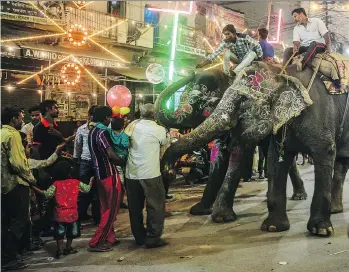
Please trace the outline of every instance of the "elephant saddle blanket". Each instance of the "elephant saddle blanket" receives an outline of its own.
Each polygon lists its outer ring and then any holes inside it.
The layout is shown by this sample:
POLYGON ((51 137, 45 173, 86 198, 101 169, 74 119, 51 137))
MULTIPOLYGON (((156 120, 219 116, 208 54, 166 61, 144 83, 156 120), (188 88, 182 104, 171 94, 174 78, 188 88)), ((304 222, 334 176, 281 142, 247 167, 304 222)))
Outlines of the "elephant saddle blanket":
MULTIPOLYGON (((336 53, 321 53, 316 55, 314 59, 310 65, 315 70, 320 63, 319 72, 321 73, 321 77, 330 94, 341 94, 349 92, 349 57, 336 53)), ((304 54, 297 56, 293 62, 297 64, 304 58, 304 54)))

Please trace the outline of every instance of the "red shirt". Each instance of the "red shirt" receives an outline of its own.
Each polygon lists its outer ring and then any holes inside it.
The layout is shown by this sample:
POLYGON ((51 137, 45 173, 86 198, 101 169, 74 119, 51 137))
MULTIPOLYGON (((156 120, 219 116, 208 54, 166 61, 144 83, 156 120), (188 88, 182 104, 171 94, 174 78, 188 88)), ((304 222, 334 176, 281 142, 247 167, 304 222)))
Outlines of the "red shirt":
POLYGON ((56 203, 54 215, 54 221, 61 222, 70 223, 78 220, 78 214, 77 207, 79 187, 80 181, 75 179, 68 179, 66 180, 59 180, 54 182, 53 184, 56 188, 55 199, 56 203))

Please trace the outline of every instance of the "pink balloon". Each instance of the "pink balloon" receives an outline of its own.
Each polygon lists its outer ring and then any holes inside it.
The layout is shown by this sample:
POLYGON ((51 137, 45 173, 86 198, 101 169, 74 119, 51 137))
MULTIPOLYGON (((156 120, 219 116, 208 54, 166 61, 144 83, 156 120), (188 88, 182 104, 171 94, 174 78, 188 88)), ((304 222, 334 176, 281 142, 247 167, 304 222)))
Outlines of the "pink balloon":
POLYGON ((116 106, 121 108, 122 107, 128 107, 130 104, 132 100, 132 96, 130 90, 126 87, 122 85, 115 85, 108 91, 107 95, 107 99, 108 105, 112 108, 116 106))

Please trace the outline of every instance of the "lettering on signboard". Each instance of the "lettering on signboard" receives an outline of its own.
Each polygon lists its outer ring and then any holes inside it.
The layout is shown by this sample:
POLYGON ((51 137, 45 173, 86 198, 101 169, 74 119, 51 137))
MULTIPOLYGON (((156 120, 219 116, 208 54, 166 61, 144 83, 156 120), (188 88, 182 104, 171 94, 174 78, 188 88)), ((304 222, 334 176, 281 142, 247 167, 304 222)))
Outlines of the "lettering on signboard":
MULTIPOLYGON (((69 55, 67 54, 57 52, 53 52, 40 50, 25 48, 23 53, 24 57, 37 59, 48 60, 59 60, 69 55)), ((123 63, 111 60, 101 59, 89 57, 81 56, 74 56, 84 65, 91 66, 95 66, 117 68, 123 68, 127 67, 123 63)))

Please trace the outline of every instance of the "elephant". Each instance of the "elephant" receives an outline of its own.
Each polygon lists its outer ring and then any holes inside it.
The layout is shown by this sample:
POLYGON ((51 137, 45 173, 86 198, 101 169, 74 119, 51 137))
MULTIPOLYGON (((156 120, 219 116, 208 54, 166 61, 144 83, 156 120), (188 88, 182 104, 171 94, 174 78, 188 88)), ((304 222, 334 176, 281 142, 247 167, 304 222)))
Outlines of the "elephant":
MULTIPOLYGON (((155 103, 155 107, 157 112, 157 119, 165 126, 175 128, 194 128, 201 124, 213 111, 223 96, 224 88, 228 88, 231 83, 226 75, 222 72, 218 70, 209 70, 204 72, 193 74, 167 87, 158 97, 155 103), (165 106, 168 99, 179 89, 186 86, 181 98, 181 102, 178 108, 175 112, 170 112, 166 110, 165 106)), ((228 168, 230 152, 223 145, 219 145, 218 155, 211 165, 210 175, 201 201, 192 207, 190 211, 192 215, 212 214, 212 206, 215 201, 218 192, 221 187, 223 180, 228 168)), ((308 198, 297 168, 295 160, 289 172, 293 186, 294 192, 291 199, 296 200, 302 200, 308 198)), ((232 133, 224 132, 222 138, 227 138, 227 134, 234 135, 229 141, 230 151, 241 144, 238 138, 239 133, 236 128, 232 133)), ((217 222, 224 221, 233 221, 236 217, 234 213, 228 213, 228 216, 213 216, 217 222)), ((268 149, 270 136, 259 142, 266 155, 268 149)), ((255 145, 245 145, 239 148, 247 153, 254 150, 255 145)), ((232 201, 236 192, 231 192, 232 201)), ((165 181, 167 177, 163 170, 163 177, 165 181)), ((221 136, 217 134, 217 139, 221 136)))
MULTIPOLYGON (((286 189, 287 173, 297 153, 302 152, 310 154, 314 160, 315 186, 307 228, 310 233, 321 236, 328 236, 334 232, 330 218, 331 212, 341 212, 343 208, 342 200, 343 184, 349 165, 349 114, 345 114, 348 104, 348 94, 338 95, 330 95, 317 74, 311 86, 309 84, 314 72, 309 68, 290 76, 277 75, 264 64, 259 62, 254 64, 238 75, 233 84, 224 93, 222 98, 211 115, 190 133, 169 147, 162 158, 162 165, 166 165, 178 156, 207 143, 228 131, 238 130, 242 143, 255 142, 272 134, 268 153, 268 191, 267 198, 269 215, 260 226, 263 231, 286 231, 291 227, 286 212, 286 189), (304 86, 308 86, 308 91, 304 86)), ((231 192, 235 193, 239 179, 239 161, 245 155, 242 149, 231 161, 213 207, 212 219, 228 221, 235 217, 232 207, 233 203, 231 192)))

